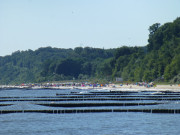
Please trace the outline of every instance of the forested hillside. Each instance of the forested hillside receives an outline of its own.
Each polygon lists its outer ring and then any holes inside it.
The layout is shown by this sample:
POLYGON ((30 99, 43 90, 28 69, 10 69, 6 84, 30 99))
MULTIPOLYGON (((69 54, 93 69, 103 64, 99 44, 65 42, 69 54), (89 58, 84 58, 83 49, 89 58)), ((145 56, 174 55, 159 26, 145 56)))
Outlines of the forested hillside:
MULTIPOLYGON (((148 42, 149 42, 147 46, 141 48, 131 47, 122 47, 117 49, 114 58, 106 64, 109 68, 109 75, 113 75, 111 76, 116 77, 118 76, 121 77, 125 80, 136 81, 156 81, 158 80, 163 81, 180 82, 180 18, 177 18, 174 22, 170 23, 167 23, 161 26, 159 23, 153 24, 153 25, 149 27, 149 37, 148 42)), ((106 71, 101 73, 103 74, 107 73, 106 71)), ((104 68, 103 66, 102 69, 104 68)))
POLYGON ((95 75, 96 71, 97 65, 106 59, 113 57, 113 56, 115 49, 107 49, 107 50, 96 48, 84 47, 86 48, 78 47, 74 49, 61 49, 49 47, 44 47, 46 48, 38 48, 40 49, 34 51, 30 50, 24 51, 19 51, 15 52, 11 55, 3 57, 0 57, 0 84, 19 83, 39 82, 48 81, 70 80, 75 79, 87 78, 91 76, 95 75))
POLYGON ((117 77, 121 77, 125 81, 153 81, 180 82, 180 18, 177 18, 174 22, 161 25, 158 22, 149 27, 149 34, 148 45, 143 47, 129 47, 125 46, 115 49, 103 49, 87 47, 83 48, 82 47, 78 47, 74 49, 63 49, 47 47, 45 48, 40 48, 34 51, 30 50, 24 51, 19 51, 15 52, 11 55, 3 57, 0 57, 0 84, 19 83, 37 82, 52 81, 69 80, 76 79, 88 79, 94 77, 101 79, 105 79, 111 80, 117 77))

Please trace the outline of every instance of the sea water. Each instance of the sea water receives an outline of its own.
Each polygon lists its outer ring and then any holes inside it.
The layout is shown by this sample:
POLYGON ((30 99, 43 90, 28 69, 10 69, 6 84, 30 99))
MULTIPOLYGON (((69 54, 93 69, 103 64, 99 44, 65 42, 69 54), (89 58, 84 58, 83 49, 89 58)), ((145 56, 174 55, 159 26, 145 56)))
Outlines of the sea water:
POLYGON ((67 114, 52 114, 22 113, 6 114, 0 115, 0 134, 5 135, 137 135, 172 135, 178 135, 180 132, 179 124, 180 122, 179 114, 161 114, 141 113, 137 113, 127 112, 125 113, 89 113, 67 114))
MULTIPOLYGON (((179 126, 180 120, 180 114, 143 113, 139 112, 103 112, 101 113, 81 113, 59 114, 33 113, 20 113, 0 114, 0 135, 93 135, 91 134, 100 135, 153 135, 176 135, 180 134, 180 130, 179 126)), ((56 93, 68 93, 72 91, 52 90, 0 90, 0 97, 19 97, 28 98, 44 96, 50 96, 52 97, 56 95, 56 93)), ((16 109, 47 109, 48 107, 33 105, 33 101, 26 102, 19 101, 15 102, 10 102, 15 104, 11 106, 0 107, 0 110, 9 109, 9 110, 16 109)), ((160 108, 158 107, 166 108, 179 108, 179 103, 174 104, 169 103, 155 107, 160 108)), ((155 106, 148 107, 144 106, 144 108, 150 108, 155 106)), ((177 102, 176 100, 172 103, 177 102)))

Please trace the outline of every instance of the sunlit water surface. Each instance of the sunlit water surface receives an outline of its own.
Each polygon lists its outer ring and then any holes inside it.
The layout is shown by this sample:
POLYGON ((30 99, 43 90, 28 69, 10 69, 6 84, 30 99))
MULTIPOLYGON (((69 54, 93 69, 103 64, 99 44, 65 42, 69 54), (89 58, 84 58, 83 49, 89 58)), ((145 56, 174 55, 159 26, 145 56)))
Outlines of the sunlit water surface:
MULTIPOLYGON (((110 112, 106 113, 82 113, 60 114, 33 113, 22 113, 0 114, 0 135, 62 135, 137 135, 135 134, 142 135, 172 135, 170 134, 176 135, 180 134, 180 130, 179 126, 180 122, 180 114, 162 114, 134 112, 110 112)), ((0 90, 0 97, 27 97, 50 96, 56 96, 56 93, 68 93, 71 91, 65 90, 66 91, 54 90, 0 90)), ((5 102, 8 103, 16 103, 12 106, 6 106, 0 107, 0 110, 9 109, 9 110, 16 109, 47 109, 48 107, 33 105, 33 101, 29 102, 25 101, 26 102, 5 102)), ((179 108, 179 101, 172 101, 172 102, 165 104, 157 106, 149 106, 152 108, 169 108, 179 108)), ((146 102, 155 102, 153 101, 143 101, 146 102)), ((144 106, 144 108, 150 108, 148 107, 144 106)), ((142 100, 138 102, 143 102, 142 100)), ((163 102, 168 102, 167 100, 163 102)), ((134 106, 134 107, 139 108, 134 106)))

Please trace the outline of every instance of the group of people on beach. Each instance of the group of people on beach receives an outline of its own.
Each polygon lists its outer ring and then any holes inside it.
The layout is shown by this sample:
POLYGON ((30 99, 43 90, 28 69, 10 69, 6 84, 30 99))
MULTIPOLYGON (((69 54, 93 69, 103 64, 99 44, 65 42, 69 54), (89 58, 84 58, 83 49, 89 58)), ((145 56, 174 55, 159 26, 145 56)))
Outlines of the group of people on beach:
MULTIPOLYGON (((142 86, 147 87, 145 88, 155 87, 156 86, 155 83, 151 82, 150 83, 146 82, 137 82, 132 84, 126 83, 125 84, 126 86, 131 85, 142 86)), ((123 82, 122 84, 119 85, 122 86, 123 86, 123 82)), ((129 87, 131 88, 132 86, 129 87)))

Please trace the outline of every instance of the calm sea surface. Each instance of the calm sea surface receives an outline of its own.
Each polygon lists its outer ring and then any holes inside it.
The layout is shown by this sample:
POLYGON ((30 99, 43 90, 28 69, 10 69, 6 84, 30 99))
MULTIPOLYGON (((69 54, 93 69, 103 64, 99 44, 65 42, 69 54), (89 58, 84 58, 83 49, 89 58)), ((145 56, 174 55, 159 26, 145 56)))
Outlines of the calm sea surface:
MULTIPOLYGON (((139 112, 103 112, 101 113, 81 113, 59 114, 35 113, 18 113, 0 114, 0 135, 94 135, 137 135, 135 134, 142 135, 176 135, 180 134, 180 127, 179 129, 180 121, 180 114, 143 113, 139 112)), ((48 96, 51 98, 55 97, 57 93, 64 94, 69 93, 73 90, 0 90, 0 99, 10 99, 18 97, 22 99, 35 98, 33 97, 39 98, 44 96, 48 96)), ((14 105, 8 106, 1 106, 0 110, 13 110, 45 109, 52 109, 54 107, 49 107, 34 105, 37 101, 8 101, 2 102, 1 100, 0 104, 10 103, 14 105)), ((179 108, 179 102, 175 101, 170 102, 166 101, 166 103, 162 105, 152 106, 143 106, 143 108, 179 108)), ((158 101, 144 101, 138 102, 156 102, 158 101)), ((47 103, 49 101, 38 101, 43 103, 47 103)), ((125 107, 118 107, 121 108, 127 108, 125 107)), ((59 101, 55 103, 61 103, 59 101)), ((91 102, 90 100, 85 102, 91 102)), ((101 106, 96 108, 102 108, 101 106)), ((115 101, 118 102, 123 102, 121 101, 115 101)), ((108 102, 107 100, 103 102, 108 102)), ((53 109, 58 109, 56 107, 53 109)), ((113 108, 118 108, 117 106, 113 108)), ((134 108, 133 106, 129 108, 134 108)))

